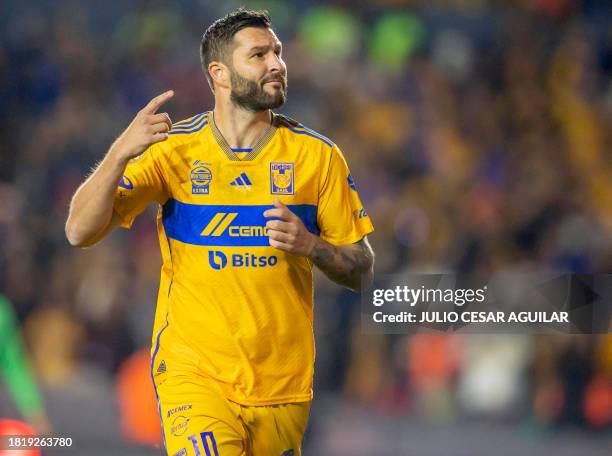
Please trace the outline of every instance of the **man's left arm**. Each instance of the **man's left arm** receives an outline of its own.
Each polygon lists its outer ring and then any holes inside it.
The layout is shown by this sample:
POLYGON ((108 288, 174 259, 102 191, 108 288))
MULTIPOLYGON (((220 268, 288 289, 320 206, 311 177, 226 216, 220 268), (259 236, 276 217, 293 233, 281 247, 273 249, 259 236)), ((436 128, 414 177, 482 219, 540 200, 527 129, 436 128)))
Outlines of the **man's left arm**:
POLYGON ((315 239, 315 244, 311 252, 308 256, 319 269, 325 273, 327 277, 339 284, 347 287, 355 291, 359 291, 365 289, 372 283, 373 277, 374 253, 366 237, 356 243, 347 245, 335 246, 329 243, 317 236, 313 235, 315 239))
POLYGON ((264 212, 264 217, 275 217, 280 220, 271 220, 267 222, 269 241, 271 246, 293 254, 308 257, 329 278, 335 282, 356 291, 363 290, 371 284, 373 276, 374 253, 366 237, 356 243, 336 246, 308 231, 299 217, 291 211, 275 197, 274 208, 264 212))

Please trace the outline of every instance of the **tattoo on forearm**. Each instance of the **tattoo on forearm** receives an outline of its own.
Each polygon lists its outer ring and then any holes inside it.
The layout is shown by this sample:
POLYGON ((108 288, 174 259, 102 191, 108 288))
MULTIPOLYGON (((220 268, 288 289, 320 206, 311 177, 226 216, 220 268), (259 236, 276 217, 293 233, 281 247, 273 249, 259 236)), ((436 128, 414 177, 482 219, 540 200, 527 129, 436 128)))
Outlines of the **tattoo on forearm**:
POLYGON ((373 262, 373 253, 366 239, 354 244, 338 247, 332 245, 322 240, 320 240, 314 248, 311 254, 311 258, 315 265, 325 273, 329 278, 335 282, 353 289, 359 289, 365 285, 362 280, 363 275, 371 276, 371 270, 373 262))

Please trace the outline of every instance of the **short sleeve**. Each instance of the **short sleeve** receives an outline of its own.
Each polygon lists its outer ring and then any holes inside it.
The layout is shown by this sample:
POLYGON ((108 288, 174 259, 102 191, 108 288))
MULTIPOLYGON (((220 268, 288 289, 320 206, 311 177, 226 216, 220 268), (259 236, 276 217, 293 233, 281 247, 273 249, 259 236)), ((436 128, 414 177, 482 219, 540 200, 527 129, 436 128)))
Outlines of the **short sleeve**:
POLYGON ((334 245, 352 244, 359 241, 374 230, 371 220, 365 210, 358 194, 357 187, 342 153, 338 147, 334 145, 331 152, 331 156, 327 173, 324 177, 320 192, 317 213, 317 221, 320 231, 321 238, 334 245))
POLYGON ((150 203, 155 202, 162 204, 168 199, 167 183, 164 174, 162 162, 162 150, 156 143, 139 157, 129 162, 116 190, 114 202, 114 209, 121 219, 121 227, 130 228, 134 220, 150 203))

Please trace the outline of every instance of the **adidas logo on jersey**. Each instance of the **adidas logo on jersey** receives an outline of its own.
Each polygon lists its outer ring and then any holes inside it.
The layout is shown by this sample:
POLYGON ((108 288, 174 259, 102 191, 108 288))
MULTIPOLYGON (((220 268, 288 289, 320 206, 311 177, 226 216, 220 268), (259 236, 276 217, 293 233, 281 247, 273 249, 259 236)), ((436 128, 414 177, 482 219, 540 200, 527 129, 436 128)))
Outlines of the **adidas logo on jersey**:
POLYGON ((165 360, 162 360, 158 367, 157 371, 158 373, 162 373, 166 372, 166 365, 165 360))
POLYGON ((236 187, 237 189, 244 190, 251 190, 252 188, 252 184, 246 173, 243 172, 235 179, 230 183, 230 185, 236 187))

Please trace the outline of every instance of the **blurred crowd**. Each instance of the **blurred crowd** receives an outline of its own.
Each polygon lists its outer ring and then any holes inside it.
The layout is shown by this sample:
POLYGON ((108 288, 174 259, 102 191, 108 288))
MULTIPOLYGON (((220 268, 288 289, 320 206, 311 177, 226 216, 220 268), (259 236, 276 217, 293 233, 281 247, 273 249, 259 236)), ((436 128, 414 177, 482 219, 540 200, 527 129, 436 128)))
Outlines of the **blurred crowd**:
MULTIPOLYGON (((333 139, 345 154, 376 230, 370 239, 376 253, 376 274, 401 271, 479 273, 553 271, 572 273, 611 273, 612 259, 612 3, 593 0, 421 0, 212 2, 205 0, 109 2, 101 9, 95 1, 53 1, 3 2, 0 9, 0 290, 12 302, 40 382, 47 388, 60 388, 86 364, 94 364, 113 377, 130 355, 149 345, 160 267, 153 209, 143 214, 130 231, 121 230, 98 247, 84 251, 69 248, 63 232, 70 196, 135 114, 152 96, 171 88, 177 93, 167 108, 174 122, 212 108, 213 99, 199 64, 199 39, 209 23, 239 5, 270 10, 288 68, 289 100, 280 111, 333 139)), ((358 298, 317 276, 317 389, 388 414, 409 414, 439 422, 472 415, 531 424, 534 429, 566 423, 606 429, 612 428, 612 336, 443 335, 366 336, 361 333, 358 298)))

